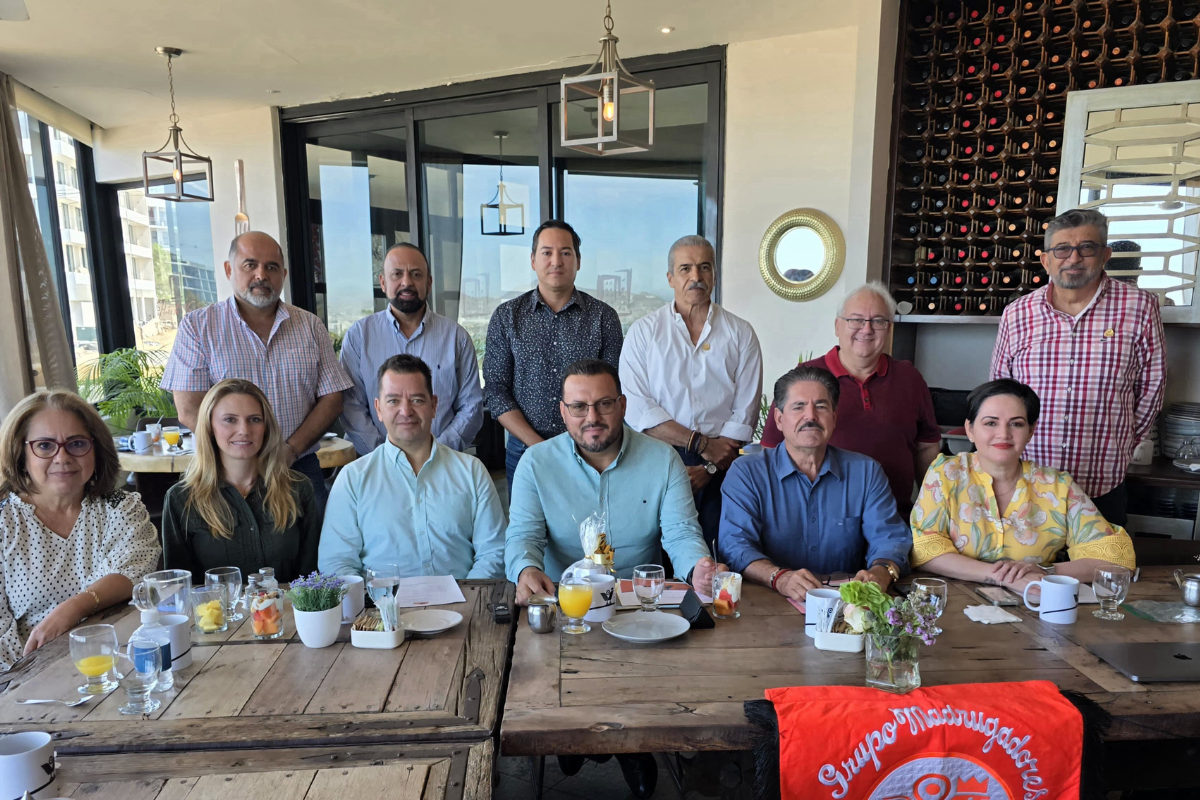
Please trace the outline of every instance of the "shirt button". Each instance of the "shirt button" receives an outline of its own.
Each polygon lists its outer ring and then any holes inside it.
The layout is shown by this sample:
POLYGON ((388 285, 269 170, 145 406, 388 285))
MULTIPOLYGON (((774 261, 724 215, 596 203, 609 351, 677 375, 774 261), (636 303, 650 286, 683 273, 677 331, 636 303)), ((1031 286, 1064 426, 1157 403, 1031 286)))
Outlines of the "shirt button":
POLYGON ((1070 358, 1068 363, 1072 366, 1075 362, 1076 361, 1072 358, 1070 358))

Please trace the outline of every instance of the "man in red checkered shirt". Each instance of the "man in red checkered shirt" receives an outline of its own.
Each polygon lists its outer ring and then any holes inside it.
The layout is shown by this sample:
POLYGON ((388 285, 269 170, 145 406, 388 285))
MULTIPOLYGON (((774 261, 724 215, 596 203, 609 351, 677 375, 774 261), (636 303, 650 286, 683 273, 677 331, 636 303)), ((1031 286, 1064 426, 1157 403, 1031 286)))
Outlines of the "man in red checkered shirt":
POLYGON ((1103 268, 1113 252, 1107 245, 1107 219, 1097 211, 1077 208, 1054 218, 1047 227, 1042 262, 1051 284, 1013 302, 1003 313, 991 366, 991 378, 1012 378, 1033 387, 1042 402, 1041 419, 1025 452, 1026 459, 1070 473, 1110 523, 1124 526, 1127 521, 1125 475, 1135 445, 1147 436, 1162 405, 1166 368, 1163 329, 1156 295, 1107 277, 1103 268))

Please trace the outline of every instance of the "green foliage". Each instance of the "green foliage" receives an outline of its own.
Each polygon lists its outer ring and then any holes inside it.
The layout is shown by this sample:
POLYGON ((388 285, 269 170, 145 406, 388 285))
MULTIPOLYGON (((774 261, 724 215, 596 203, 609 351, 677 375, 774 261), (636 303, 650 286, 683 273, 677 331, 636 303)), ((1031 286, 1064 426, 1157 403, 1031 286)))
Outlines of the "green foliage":
POLYGON ((882 591, 878 585, 872 582, 856 581, 851 581, 841 585, 839 591, 841 599, 848 604, 867 608, 877 620, 881 621, 885 619, 885 614, 893 605, 892 599, 882 591))
POLYGON ((171 279, 172 269, 172 260, 170 252, 156 241, 152 246, 152 258, 154 270, 156 293, 160 298, 174 298, 174 292, 171 279))
POLYGON ((344 333, 329 331, 335 353, 336 354, 340 355, 344 339, 344 333))
POLYGON ((95 404, 101 414, 116 431, 130 431, 129 423, 140 416, 151 417, 177 417, 177 411, 170 394, 159 388, 168 353, 157 351, 145 351, 129 348, 101 354, 95 362, 81 366, 80 394, 95 404))
POLYGON ((752 441, 761 442, 768 414, 770 409, 771 401, 767 394, 763 394, 760 399, 760 404, 758 418, 752 439, 752 441))

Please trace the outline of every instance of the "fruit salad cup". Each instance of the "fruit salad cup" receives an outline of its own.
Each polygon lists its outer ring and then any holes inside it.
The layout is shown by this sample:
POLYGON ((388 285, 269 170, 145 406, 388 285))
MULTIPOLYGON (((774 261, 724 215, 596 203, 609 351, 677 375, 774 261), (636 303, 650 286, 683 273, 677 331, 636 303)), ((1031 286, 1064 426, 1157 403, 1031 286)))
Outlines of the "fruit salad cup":
POLYGON ((713 600, 712 606, 713 616, 722 619, 734 619, 740 617, 739 609, 742 577, 740 573, 724 571, 713 574, 712 594, 713 600))
POLYGON ((283 593, 277 589, 261 589, 252 593, 247 593, 247 602, 250 612, 253 637, 257 639, 273 639, 278 638, 284 634, 283 611, 283 593))

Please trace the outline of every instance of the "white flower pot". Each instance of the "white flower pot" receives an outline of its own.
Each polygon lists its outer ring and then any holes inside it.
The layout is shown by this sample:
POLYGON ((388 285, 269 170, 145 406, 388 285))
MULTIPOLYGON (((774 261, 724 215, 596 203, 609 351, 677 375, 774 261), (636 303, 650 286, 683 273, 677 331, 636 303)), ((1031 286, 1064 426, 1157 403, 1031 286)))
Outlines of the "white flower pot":
POLYGON ((335 642, 339 635, 342 623, 342 607, 341 603, 333 608, 322 611, 310 612, 294 610, 294 617, 296 629, 304 645, 310 648, 318 649, 330 646, 335 642))

